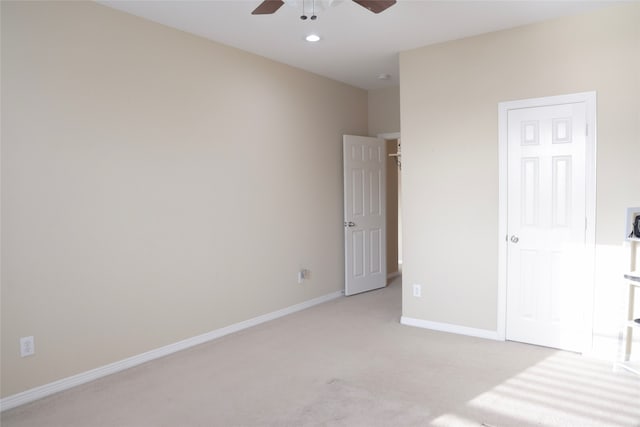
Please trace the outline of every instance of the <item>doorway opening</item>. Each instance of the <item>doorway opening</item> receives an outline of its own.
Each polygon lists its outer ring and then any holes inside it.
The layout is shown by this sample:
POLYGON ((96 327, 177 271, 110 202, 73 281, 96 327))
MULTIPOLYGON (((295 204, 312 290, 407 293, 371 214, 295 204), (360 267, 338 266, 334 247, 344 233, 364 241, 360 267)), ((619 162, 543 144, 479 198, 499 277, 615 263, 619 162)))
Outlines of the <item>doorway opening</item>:
POLYGON ((384 136, 386 146, 387 158, 387 207, 387 261, 388 283, 389 283, 402 274, 402 211, 401 172, 402 168, 401 149, 401 143, 399 135, 384 136))

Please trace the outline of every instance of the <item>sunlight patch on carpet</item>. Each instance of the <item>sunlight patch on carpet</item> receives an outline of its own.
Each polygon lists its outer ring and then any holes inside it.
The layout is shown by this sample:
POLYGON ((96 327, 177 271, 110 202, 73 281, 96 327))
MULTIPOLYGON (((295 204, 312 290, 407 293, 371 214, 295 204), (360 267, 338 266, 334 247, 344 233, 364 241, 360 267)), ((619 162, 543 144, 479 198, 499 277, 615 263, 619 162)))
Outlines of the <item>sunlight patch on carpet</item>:
POLYGON ((572 353, 558 352, 469 401, 465 406, 435 419, 432 424, 436 426, 465 425, 486 425, 498 427, 515 426, 521 427, 537 425, 580 426, 636 427, 640 425, 640 378, 624 373, 612 373, 610 365, 602 362, 590 360, 572 353))

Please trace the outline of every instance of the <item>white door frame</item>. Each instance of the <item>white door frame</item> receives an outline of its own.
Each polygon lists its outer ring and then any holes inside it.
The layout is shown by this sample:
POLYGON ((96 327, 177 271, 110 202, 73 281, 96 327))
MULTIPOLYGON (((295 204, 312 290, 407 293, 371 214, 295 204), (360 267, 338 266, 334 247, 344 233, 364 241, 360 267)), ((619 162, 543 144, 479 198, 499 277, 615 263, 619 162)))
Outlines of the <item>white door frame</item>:
MULTIPOLYGON (((497 333, 500 340, 506 340, 506 317, 507 269, 507 237, 508 233, 507 214, 508 145, 507 120, 509 110, 572 103, 584 102, 586 106, 586 116, 587 128, 585 166, 586 190, 585 194, 586 216, 586 244, 589 261, 593 261, 595 254, 596 176, 596 92, 584 92, 572 94, 528 99, 498 103, 499 129, 499 202, 498 237, 499 245, 498 268, 497 333)), ((594 290, 595 275, 593 270, 585 272, 585 277, 589 277, 589 282, 585 288, 588 295, 584 297, 586 318, 583 341, 583 353, 591 353, 592 345, 594 290)), ((593 262, 588 262, 589 267, 593 268, 593 262)))

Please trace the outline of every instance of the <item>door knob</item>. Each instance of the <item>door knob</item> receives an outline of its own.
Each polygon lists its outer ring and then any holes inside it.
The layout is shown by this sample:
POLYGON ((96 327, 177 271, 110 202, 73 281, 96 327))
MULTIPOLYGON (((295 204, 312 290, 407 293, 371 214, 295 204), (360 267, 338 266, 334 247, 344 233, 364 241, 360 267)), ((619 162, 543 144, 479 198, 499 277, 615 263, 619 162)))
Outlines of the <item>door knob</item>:
POLYGON ((510 239, 512 243, 518 243, 519 241, 519 237, 516 235, 512 235, 510 239))
POLYGON ((345 227, 355 227, 356 224, 355 223, 350 221, 348 222, 345 221, 344 224, 345 227))

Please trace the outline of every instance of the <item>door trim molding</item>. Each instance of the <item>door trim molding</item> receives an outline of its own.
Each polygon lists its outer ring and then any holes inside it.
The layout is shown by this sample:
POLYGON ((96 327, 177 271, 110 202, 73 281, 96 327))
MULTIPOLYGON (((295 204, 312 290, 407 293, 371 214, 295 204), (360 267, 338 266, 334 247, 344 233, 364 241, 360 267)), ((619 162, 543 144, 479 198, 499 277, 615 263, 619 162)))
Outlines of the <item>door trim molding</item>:
POLYGON ((401 135, 400 132, 394 132, 392 133, 385 133, 377 134, 376 138, 387 140, 391 140, 400 139, 401 135))
MULTIPOLYGON (((500 340, 506 340, 506 317, 507 269, 507 236, 508 232, 507 215, 507 184, 508 172, 507 115, 509 110, 573 103, 584 102, 586 106, 586 119, 588 130, 586 139, 585 198, 586 225, 585 234, 588 257, 593 261, 595 254, 596 194, 596 91, 503 102, 498 104, 499 192, 498 235, 498 271, 497 318, 497 334, 500 340)), ((586 317, 583 341, 582 352, 589 353, 592 348, 593 315, 595 279, 594 270, 586 273, 589 278, 589 286, 583 300, 586 317)), ((595 263, 589 262, 592 267, 595 263)))

